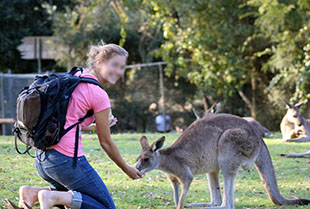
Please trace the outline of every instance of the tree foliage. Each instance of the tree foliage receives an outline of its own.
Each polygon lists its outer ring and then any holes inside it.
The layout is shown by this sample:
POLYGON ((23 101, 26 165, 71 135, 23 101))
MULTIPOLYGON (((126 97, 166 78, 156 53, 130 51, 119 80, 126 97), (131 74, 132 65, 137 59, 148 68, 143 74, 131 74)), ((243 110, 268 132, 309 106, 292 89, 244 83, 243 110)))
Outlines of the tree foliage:
MULTIPOLYGON (((5 71, 10 68, 14 72, 22 72, 24 73, 36 71, 36 61, 26 61, 21 59, 21 55, 17 48, 17 46, 21 44, 22 39, 27 36, 49 36, 53 34, 53 30, 52 25, 54 12, 59 11, 64 11, 64 7, 67 6, 71 7, 74 5, 73 0, 61 0, 57 1, 45 0, 40 1, 34 0, 2 0, 0 3, 0 22, 1 26, 0 31, 0 51, 2 55, 0 59, 0 67, 1 71, 5 71)), ((51 66, 54 64, 49 61, 44 62, 44 64, 51 66)))
POLYGON ((76 6, 70 9, 68 7, 65 12, 61 12, 57 13, 54 23, 54 39, 57 46, 57 57, 58 63, 68 68, 74 65, 84 65, 87 53, 91 45, 100 43, 102 41, 106 43, 115 43, 125 47, 129 52, 130 56, 128 62, 142 62, 150 61, 150 57, 147 57, 148 53, 159 45, 160 34, 157 28, 150 28, 150 30, 143 30, 147 27, 145 15, 146 12, 138 1, 131 0, 123 1, 103 1, 97 0, 95 1, 88 0, 84 1, 80 1, 76 6))
MULTIPOLYGON (((9 68, 13 70, 19 68, 18 63, 22 62, 19 51, 17 50, 17 46, 21 43, 21 39, 26 36, 33 35, 51 34, 51 29, 49 26, 48 15, 44 8, 42 8, 42 5, 36 1, 28 0, 23 1, 17 0, 2 0, 0 3, 0 25, 1 23, 0 32, 0 52, 3 56, 0 57, 0 68, 6 70, 9 68)), ((20 67, 22 68, 22 64, 20 67)))
POLYGON ((230 1, 220 0, 196 1, 158 0, 160 1, 144 1, 154 10, 150 15, 150 21, 160 21, 165 41, 156 53, 169 63, 166 69, 167 75, 174 75, 176 79, 181 76, 191 81, 206 95, 216 100, 222 99, 227 102, 231 98, 241 98, 247 105, 254 117, 260 112, 260 105, 265 111, 267 103, 276 107, 281 106, 282 113, 284 107, 282 99, 290 97, 295 100, 310 96, 309 91, 309 10, 310 2, 305 0, 234 0, 230 1))
POLYGON ((266 1, 253 1, 252 4, 258 6, 258 16, 256 23, 259 27, 262 34, 268 38, 271 45, 259 54, 270 54, 270 58, 263 65, 263 69, 269 70, 274 73, 274 77, 271 81, 269 86, 266 90, 266 92, 271 91, 272 88, 277 89, 277 85, 281 87, 281 83, 287 84, 287 82, 295 83, 295 89, 293 92, 292 99, 296 101, 303 98, 310 98, 309 90, 310 73, 309 69, 310 65, 310 18, 310 2, 308 1, 298 0, 300 1, 284 1, 282 2, 274 1, 270 4, 266 1))
MULTIPOLYGON (((24 36, 35 35, 52 35, 57 49, 57 64, 66 68, 70 68, 74 65, 84 65, 90 45, 103 41, 107 43, 116 43, 125 47, 130 53, 128 63, 150 62, 156 60, 163 60, 167 62, 165 73, 172 83, 183 79, 195 86, 197 90, 191 102, 198 100, 203 100, 206 108, 214 102, 223 101, 223 111, 241 115, 251 115, 257 118, 269 127, 275 129, 282 117, 285 105, 281 100, 286 99, 295 102, 301 99, 310 97, 310 2, 306 0, 190 0, 109 0, 105 1, 91 0, 33 1, 4 0, 0 3, 1 13, 0 20, 3 26, 0 30, 1 52, 6 55, 0 58, 0 69, 8 68, 17 69, 22 61, 16 47, 24 36)), ((129 79, 129 71, 127 85, 132 85, 135 81, 129 79)))

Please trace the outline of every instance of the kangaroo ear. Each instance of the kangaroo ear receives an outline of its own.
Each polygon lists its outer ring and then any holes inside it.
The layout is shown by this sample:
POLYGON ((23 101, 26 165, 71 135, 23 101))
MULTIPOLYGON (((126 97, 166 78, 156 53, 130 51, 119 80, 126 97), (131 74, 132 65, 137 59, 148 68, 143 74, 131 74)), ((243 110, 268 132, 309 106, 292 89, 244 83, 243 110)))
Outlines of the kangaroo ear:
POLYGON ((154 142, 151 146, 153 151, 154 152, 155 152, 162 148, 163 145, 165 140, 165 136, 162 137, 154 142))
POLYGON ((217 103, 216 102, 211 106, 210 110, 211 108, 211 114, 214 114, 216 112, 217 108, 217 103))
POLYGON ((201 117, 197 111, 196 112, 195 108, 192 108, 192 110, 196 118, 196 120, 200 119, 201 117))
POLYGON ((142 136, 140 139, 140 144, 142 148, 142 150, 144 150, 148 148, 149 148, 149 144, 147 139, 146 136, 142 136))
POLYGON ((219 113, 221 109, 221 104, 222 106, 221 102, 217 103, 216 105, 214 114, 218 114, 219 113))
POLYGON ((301 101, 294 105, 298 108, 299 108, 308 102, 308 99, 301 101))
POLYGON ((216 103, 215 103, 203 114, 213 114, 214 112, 214 110, 216 103))
POLYGON ((294 106, 289 103, 288 101, 284 100, 283 100, 286 104, 288 108, 291 108, 291 110, 294 106))

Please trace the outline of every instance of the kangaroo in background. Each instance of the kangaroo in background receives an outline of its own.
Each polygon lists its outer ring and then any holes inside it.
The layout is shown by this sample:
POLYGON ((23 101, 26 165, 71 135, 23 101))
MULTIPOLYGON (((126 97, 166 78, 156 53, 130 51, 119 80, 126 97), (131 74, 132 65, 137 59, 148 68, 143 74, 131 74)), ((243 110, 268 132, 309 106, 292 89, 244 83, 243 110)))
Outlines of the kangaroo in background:
POLYGON ((290 158, 306 158, 306 157, 310 158, 310 151, 302 153, 292 153, 284 154, 280 154, 280 156, 290 158))
POLYGON ((243 117, 243 119, 247 120, 251 125, 255 127, 261 136, 263 137, 268 136, 273 134, 258 121, 251 117, 243 117))
POLYGON ((280 127, 283 139, 287 142, 309 142, 310 140, 310 120, 305 119, 302 115, 300 111, 300 109, 303 105, 307 103, 308 100, 304 100, 294 105, 293 105, 286 101, 283 101, 287 104, 288 110, 286 114, 283 118, 281 122, 280 127))
MULTIPOLYGON (((243 119, 247 120, 251 125, 255 127, 262 137, 264 137, 272 134, 271 133, 267 128, 266 128, 259 122, 253 118, 251 117, 243 117, 243 119)), ((194 115, 195 115, 197 120, 208 115, 212 114, 216 114, 220 112, 221 104, 222 103, 214 103, 202 116, 193 108, 194 115)))
POLYGON ((193 112, 197 120, 210 114, 215 114, 219 113, 221 107, 221 103, 214 103, 208 110, 201 115, 193 108, 192 109, 193 112))
POLYGON ((266 145, 257 130, 245 120, 237 116, 226 114, 213 114, 195 121, 182 134, 170 147, 160 150, 164 143, 166 137, 161 137, 150 146, 146 137, 141 137, 140 142, 142 149, 142 153, 138 156, 137 161, 136 168, 143 173, 156 169, 163 171, 166 175, 171 184, 174 191, 174 201, 177 209, 182 209, 184 205, 184 201, 194 175, 207 173, 211 198, 210 204, 192 204, 189 206, 212 206, 209 208, 222 208, 230 209, 234 208, 234 183, 239 169, 242 168, 248 170, 255 164, 269 197, 273 203, 278 205, 309 204, 310 200, 302 199, 286 199, 280 194, 277 183, 270 155, 266 145), (224 198, 222 199, 219 178, 219 173, 221 169, 224 177, 224 198), (179 187, 181 187, 181 196, 179 196, 179 187), (211 207, 213 206, 222 206, 220 207, 211 207))

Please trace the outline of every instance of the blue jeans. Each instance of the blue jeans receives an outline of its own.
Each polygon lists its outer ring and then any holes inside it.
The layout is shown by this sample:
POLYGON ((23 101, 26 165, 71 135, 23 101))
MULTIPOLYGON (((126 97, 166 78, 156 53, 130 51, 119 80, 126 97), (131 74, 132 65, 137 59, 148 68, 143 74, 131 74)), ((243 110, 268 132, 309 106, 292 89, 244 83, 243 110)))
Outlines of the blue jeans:
POLYGON ((85 156, 78 157, 77 164, 76 168, 73 168, 73 158, 62 154, 57 151, 53 149, 49 149, 45 152, 41 150, 37 149, 36 152, 35 164, 38 172, 42 178, 53 186, 52 190, 63 191, 69 191, 69 190, 73 192, 73 197, 72 208, 80 209, 115 209, 115 205, 107 188, 101 178, 88 162, 85 156))

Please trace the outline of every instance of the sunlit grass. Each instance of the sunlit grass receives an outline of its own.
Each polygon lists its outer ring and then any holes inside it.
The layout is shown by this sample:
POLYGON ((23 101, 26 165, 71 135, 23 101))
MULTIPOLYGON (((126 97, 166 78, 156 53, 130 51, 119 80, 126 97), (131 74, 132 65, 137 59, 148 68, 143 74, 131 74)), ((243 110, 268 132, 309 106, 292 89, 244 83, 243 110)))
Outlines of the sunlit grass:
MULTIPOLYGON (((146 208, 158 208, 165 209, 174 208, 172 189, 165 177, 165 175, 158 171, 153 171, 149 173, 142 179, 134 181, 129 179, 107 156, 100 148, 96 135, 83 135, 83 149, 86 156, 91 164, 97 171, 102 178, 109 189, 116 204, 117 208, 129 209, 146 208)), ((265 139, 272 157, 279 186, 281 192, 285 197, 292 198, 296 196, 304 198, 310 198, 310 159, 291 159, 279 157, 278 154, 292 152, 304 152, 310 150, 310 144, 304 143, 299 144, 295 143, 289 144, 280 142, 281 135, 277 133, 270 138, 265 139)), ((3 201, 4 198, 8 198, 18 203, 18 188, 23 185, 44 186, 48 185, 40 177, 37 173, 34 164, 34 159, 26 155, 19 155, 15 152, 13 137, 0 136, 0 207, 5 208, 3 201)), ((235 208, 296 208, 296 206, 274 206, 269 199, 264 189, 263 184, 257 172, 254 167, 250 172, 240 171, 235 184, 235 208)), ((134 165, 136 157, 140 152, 139 138, 144 134, 116 134, 112 136, 122 155, 130 165, 134 165)), ((206 175, 197 175, 194 180, 188 193, 185 204, 196 202, 209 202, 210 200, 206 175)), ((165 143, 164 148, 171 144, 178 138, 179 134, 165 134, 167 139, 165 143)), ((151 142, 161 136, 161 134, 145 134, 151 142)), ((299 208, 310 208, 310 206, 297 206, 299 208)), ((221 176, 221 186, 223 186, 223 180, 221 176)), ((22 143, 19 148, 23 148, 22 143)))

